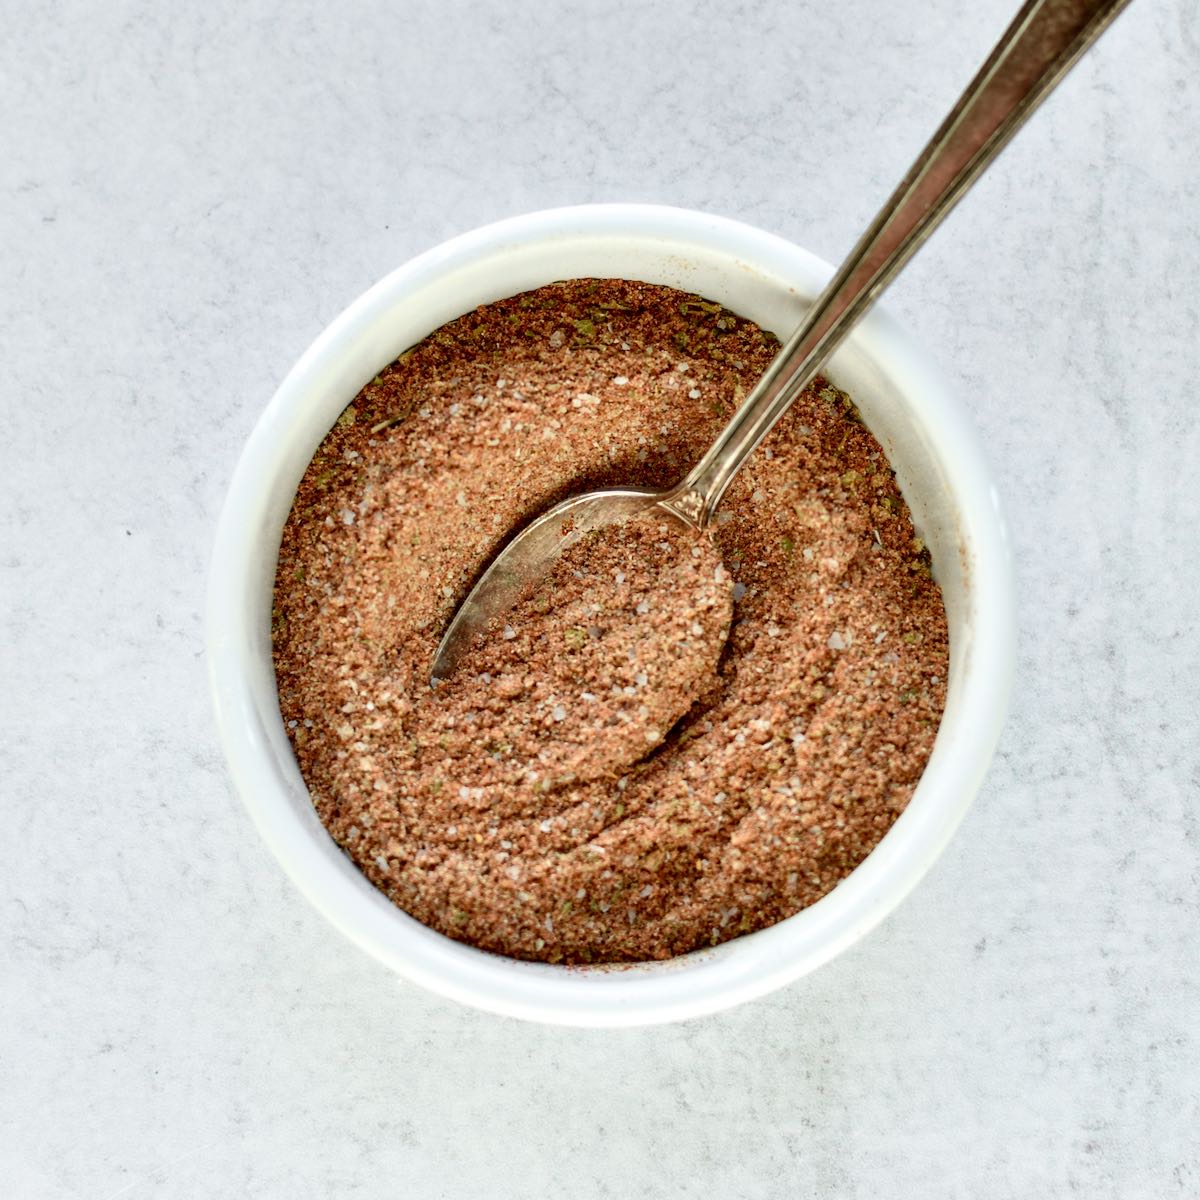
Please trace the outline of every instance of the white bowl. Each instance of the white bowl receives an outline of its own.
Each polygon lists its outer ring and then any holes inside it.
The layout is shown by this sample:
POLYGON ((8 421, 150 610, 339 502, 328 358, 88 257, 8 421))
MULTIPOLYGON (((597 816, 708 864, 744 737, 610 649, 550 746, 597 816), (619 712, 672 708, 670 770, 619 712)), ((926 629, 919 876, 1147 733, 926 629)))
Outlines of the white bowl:
POLYGON ((458 943, 408 917, 368 883, 317 820, 279 714, 271 654, 270 623, 274 569, 284 521, 306 464, 341 410, 380 369, 436 328, 476 306, 554 281, 576 277, 619 277, 667 285, 712 298, 785 339, 831 272, 825 262, 779 238, 726 219, 664 206, 606 205, 552 210, 501 222, 451 240, 389 274, 337 317, 290 371, 258 422, 237 465, 218 528, 209 584, 207 626, 209 672, 220 733, 237 788, 267 843, 301 891, 347 936, 405 978, 448 997, 500 1014, 559 1024, 625 1026, 677 1020, 726 1008, 774 990, 823 964, 872 929, 912 889, 945 846, 981 783, 1002 725, 1014 660, 1014 590, 1009 545, 994 483, 966 414, 950 395, 931 359, 878 307, 830 362, 827 375, 850 394, 887 454, 932 557, 948 613, 951 652, 947 703, 933 753, 909 805, 870 856, 823 900, 768 929, 667 961, 620 967, 575 968, 519 962, 458 943))

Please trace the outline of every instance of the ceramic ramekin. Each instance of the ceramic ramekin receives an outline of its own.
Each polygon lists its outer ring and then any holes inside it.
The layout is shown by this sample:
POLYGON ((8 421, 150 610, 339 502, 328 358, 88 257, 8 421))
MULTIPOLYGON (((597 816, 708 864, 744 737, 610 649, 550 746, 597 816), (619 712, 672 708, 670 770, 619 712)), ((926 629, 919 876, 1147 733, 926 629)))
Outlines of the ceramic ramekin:
POLYGON ((726 1008, 769 992, 820 966, 871 930, 912 889, 945 846, 977 791, 997 741, 1010 688, 1014 650, 1014 588, 1009 547, 994 482, 970 424, 927 355, 878 307, 828 365, 828 377, 851 394, 887 453, 931 555, 946 602, 951 638, 948 702, 929 764, 906 810, 870 856, 823 900, 771 928, 672 960, 617 968, 569 968, 515 961, 456 943, 405 915, 370 885, 319 824, 293 757, 278 709, 270 646, 273 575, 283 524, 307 462, 346 403, 387 363, 443 323, 475 307, 549 282, 574 277, 621 277, 672 286, 716 300, 785 339, 831 272, 827 264, 784 240, 727 219, 662 206, 604 205, 553 210, 507 220, 453 239, 392 272, 339 315, 293 367, 261 416, 236 467, 217 531, 207 605, 208 664, 219 729, 234 781, 261 834, 300 890, 349 938, 404 977, 435 992, 492 1012, 545 1022, 593 1026, 622 1026, 673 1021, 726 1008))

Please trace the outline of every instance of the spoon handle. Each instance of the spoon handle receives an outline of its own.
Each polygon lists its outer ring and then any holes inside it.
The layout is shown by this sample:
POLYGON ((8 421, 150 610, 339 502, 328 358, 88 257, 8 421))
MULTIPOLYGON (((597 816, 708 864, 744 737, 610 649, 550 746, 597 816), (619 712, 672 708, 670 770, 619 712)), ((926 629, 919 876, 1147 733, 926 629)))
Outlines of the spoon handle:
POLYGON ((673 507, 703 527, 713 515, 726 488, 742 465, 880 294, 1045 97, 1116 16, 1129 0, 1028 0, 942 124, 766 372, 707 453, 667 501, 673 507))

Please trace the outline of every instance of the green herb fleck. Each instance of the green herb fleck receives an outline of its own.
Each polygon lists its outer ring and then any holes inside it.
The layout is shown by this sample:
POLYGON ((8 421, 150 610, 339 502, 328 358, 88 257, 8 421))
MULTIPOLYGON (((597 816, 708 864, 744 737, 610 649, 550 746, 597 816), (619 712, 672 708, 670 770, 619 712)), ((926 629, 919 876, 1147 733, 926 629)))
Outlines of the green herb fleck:
POLYGON ((372 435, 377 434, 385 430, 402 422, 408 415, 408 410, 407 412, 390 417, 372 426, 370 431, 372 435))

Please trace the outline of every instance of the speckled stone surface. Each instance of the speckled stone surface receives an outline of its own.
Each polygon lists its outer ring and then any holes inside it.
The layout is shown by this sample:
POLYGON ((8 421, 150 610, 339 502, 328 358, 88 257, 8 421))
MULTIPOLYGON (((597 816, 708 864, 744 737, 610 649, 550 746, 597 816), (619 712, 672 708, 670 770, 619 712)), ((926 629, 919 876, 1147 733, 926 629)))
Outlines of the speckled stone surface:
POLYGON ((1007 496, 1023 591, 1015 707, 987 785, 952 846, 913 897, 878 931, 830 966, 765 1001, 683 1026, 620 1033, 545 1029, 475 1013, 398 982, 310 911, 261 844, 231 789, 215 742, 202 659, 201 599, 214 522, 239 448, 285 370, 334 313, 388 269, 446 237, 502 216, 564 203, 620 199, 670 202, 743 218, 835 259, 845 251, 1009 18, 1008 4, 734 3, 229 3, 189 6, 32 0, 0 38, 0 415, 0 1194, 19 1200, 359 1196, 871 1198, 1192 1197, 1200 1194, 1200 835, 1200 652, 1196 469, 1200 464, 1200 154, 1200 12, 1193 0, 1136 3, 893 289, 889 306, 935 353, 981 427, 1007 496))

